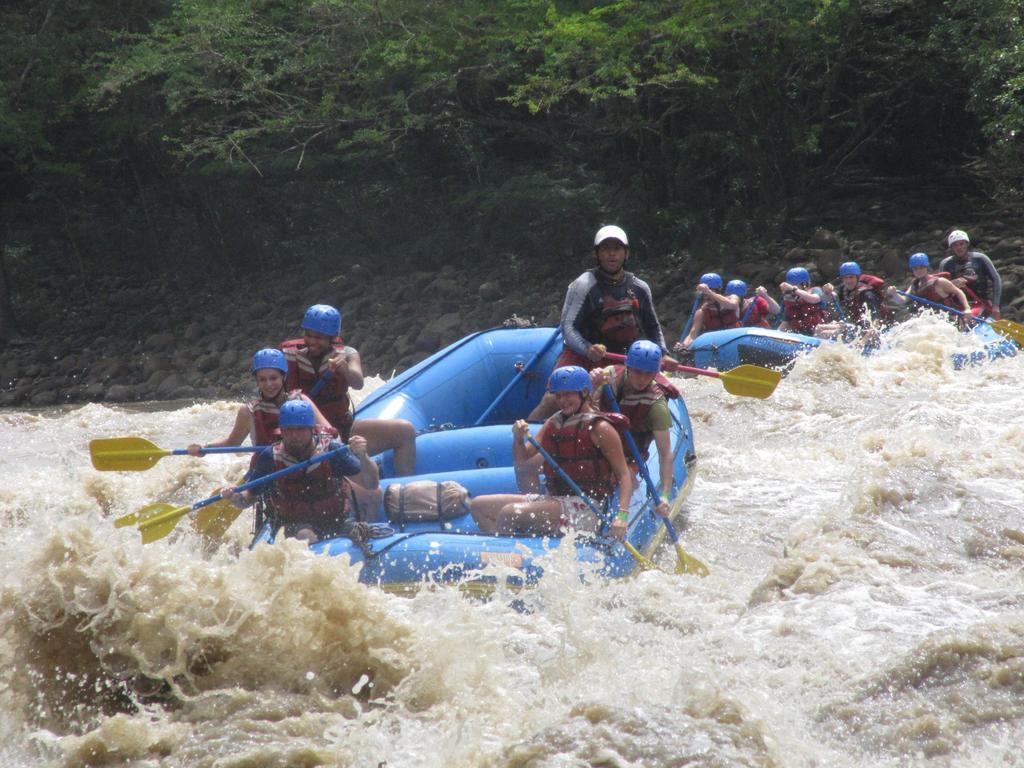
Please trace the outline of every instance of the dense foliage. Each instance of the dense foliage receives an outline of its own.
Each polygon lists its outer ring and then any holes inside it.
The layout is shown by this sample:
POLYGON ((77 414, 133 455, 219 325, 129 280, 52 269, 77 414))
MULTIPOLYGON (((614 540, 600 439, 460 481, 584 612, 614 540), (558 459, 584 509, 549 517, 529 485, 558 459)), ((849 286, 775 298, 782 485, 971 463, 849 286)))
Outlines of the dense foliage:
MULTIPOLYGON (((316 262, 345 249, 434 263, 485 254, 511 254, 527 261, 576 241, 604 215, 646 232, 651 249, 663 252, 686 240, 736 237, 770 229, 854 169, 899 176, 972 162, 996 184, 1017 185, 1024 169, 1024 3, 1005 0, 346 0, 8 0, 0 10, 0 233, 9 275, 76 274, 85 287, 110 271, 166 269, 182 280, 218 270, 266 270, 295 255, 316 262)), ((12 320, 0 313, 1 332, 12 320)))

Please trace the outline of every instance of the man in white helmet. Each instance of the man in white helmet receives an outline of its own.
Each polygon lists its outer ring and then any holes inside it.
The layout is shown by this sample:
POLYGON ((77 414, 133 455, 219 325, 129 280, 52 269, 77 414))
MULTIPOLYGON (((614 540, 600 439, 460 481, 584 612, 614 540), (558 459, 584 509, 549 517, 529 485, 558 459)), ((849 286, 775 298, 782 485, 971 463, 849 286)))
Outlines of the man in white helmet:
MULTIPOLYGON (((560 322, 564 343, 563 350, 554 367, 577 365, 587 370, 614 362, 603 358, 608 352, 624 355, 633 341, 646 338, 665 350, 664 335, 655 311, 651 292, 647 283, 624 269, 630 255, 628 237, 622 228, 607 224, 598 230, 594 239, 594 251, 598 266, 583 273, 569 285, 563 305, 560 322)), ((556 409, 553 397, 547 394, 530 415, 530 420, 542 420, 553 414, 556 409)))
POLYGON ((1002 282, 999 274, 989 257, 980 251, 970 250, 970 241, 966 231, 954 230, 947 236, 947 245, 954 252, 941 261, 939 268, 939 273, 948 273, 950 281, 965 292, 975 312, 999 319, 1002 282))

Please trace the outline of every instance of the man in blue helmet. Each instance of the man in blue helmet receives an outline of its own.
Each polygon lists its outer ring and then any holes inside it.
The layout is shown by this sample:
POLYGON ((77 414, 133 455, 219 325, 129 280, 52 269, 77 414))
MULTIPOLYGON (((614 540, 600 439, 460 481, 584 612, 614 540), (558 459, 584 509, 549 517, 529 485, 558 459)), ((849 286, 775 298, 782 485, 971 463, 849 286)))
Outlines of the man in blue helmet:
MULTIPOLYGON (((673 421, 667 400, 681 397, 678 389, 660 374, 663 352, 657 345, 645 340, 638 340, 631 345, 626 356, 625 364, 591 371, 592 382, 599 394, 597 408, 604 413, 614 411, 602 386, 608 383, 623 415, 629 418, 629 428, 644 459, 648 456, 649 446, 653 442, 658 450, 660 473, 660 485, 666 494, 661 503, 665 506, 658 512, 667 515, 669 511, 667 495, 673 487, 673 460, 670 432, 673 421)), ((627 458, 631 467, 638 471, 633 458, 631 454, 627 458)))
POLYGON ((392 448, 395 474, 399 476, 414 474, 416 465, 415 426, 405 419, 361 419, 355 423, 351 399, 347 391, 360 389, 365 385, 359 352, 341 340, 342 318, 340 311, 330 305, 316 304, 307 310, 302 323, 303 337, 282 343, 288 366, 287 388, 308 396, 346 442, 352 434, 366 438, 369 452, 373 455, 392 448))
POLYGON ((840 286, 835 290, 830 282, 823 287, 823 292, 838 301, 841 312, 840 317, 843 321, 864 327, 870 326, 872 320, 884 323, 886 312, 883 290, 885 281, 881 278, 862 272, 860 265, 855 261, 848 261, 840 265, 839 270, 840 286))
POLYGON ((818 325, 825 321, 827 315, 823 304, 824 294, 820 287, 812 287, 809 271, 803 267, 794 267, 787 271, 786 280, 779 285, 783 298, 784 321, 779 326, 779 331, 787 331, 813 336, 818 325))
POLYGON ((705 332, 740 327, 741 323, 741 298, 723 291, 723 281, 720 275, 713 272, 702 274, 697 290, 702 297, 702 302, 694 316, 689 332, 685 337, 674 345, 673 349, 678 352, 683 352, 691 346, 696 337, 705 332))
POLYGON ((376 473, 376 464, 368 457, 365 440, 357 436, 352 437, 348 446, 318 430, 314 409, 310 403, 300 400, 290 400, 281 406, 279 414, 281 440, 257 453, 248 479, 253 480, 333 450, 343 449, 330 458, 315 464, 303 471, 284 476, 269 484, 239 493, 233 488, 222 490, 223 497, 242 507, 258 501, 263 515, 276 527, 284 526, 284 535, 311 543, 328 538, 352 535, 355 521, 350 500, 349 476, 376 473))
MULTIPOLYGON (((625 536, 633 487, 633 476, 625 457, 621 435, 615 425, 625 429, 629 421, 622 415, 598 412, 591 398, 592 381, 587 370, 577 365, 556 368, 549 379, 548 388, 557 403, 558 411, 547 420, 537 433, 536 439, 592 502, 606 506, 618 488, 618 511, 611 514, 608 535, 621 540, 625 536)), ((605 522, 597 518, 585 500, 577 495, 534 447, 524 441, 531 427, 524 419, 513 424, 513 455, 517 476, 530 474, 543 465, 548 494, 500 494, 477 496, 469 507, 481 531, 488 534, 562 536, 570 529, 597 533, 605 522)))

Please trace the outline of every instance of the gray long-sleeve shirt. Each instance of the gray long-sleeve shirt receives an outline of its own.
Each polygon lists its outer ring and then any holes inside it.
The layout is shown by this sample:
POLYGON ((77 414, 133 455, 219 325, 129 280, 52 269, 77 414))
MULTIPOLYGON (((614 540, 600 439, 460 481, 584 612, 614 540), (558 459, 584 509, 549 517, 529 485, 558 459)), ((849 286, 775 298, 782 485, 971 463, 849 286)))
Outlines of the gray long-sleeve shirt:
POLYGON ((605 343, 611 352, 624 353, 617 345, 599 337, 595 319, 601 312, 602 298, 607 292, 619 298, 631 291, 639 304, 638 310, 639 338, 645 338, 659 345, 662 349, 666 348, 663 332, 655 312, 651 291, 647 283, 628 272, 622 282, 614 283, 600 279, 594 270, 587 270, 568 286, 562 310, 560 324, 566 345, 580 356, 585 355, 590 345, 596 343, 605 343))
POLYGON ((981 298, 989 301, 996 307, 1000 306, 1002 284, 1000 276, 993 263, 987 255, 978 251, 968 251, 966 260, 962 262, 957 261, 955 255, 948 256, 940 262, 938 271, 950 273, 950 279, 965 278, 967 282, 967 287, 981 298))

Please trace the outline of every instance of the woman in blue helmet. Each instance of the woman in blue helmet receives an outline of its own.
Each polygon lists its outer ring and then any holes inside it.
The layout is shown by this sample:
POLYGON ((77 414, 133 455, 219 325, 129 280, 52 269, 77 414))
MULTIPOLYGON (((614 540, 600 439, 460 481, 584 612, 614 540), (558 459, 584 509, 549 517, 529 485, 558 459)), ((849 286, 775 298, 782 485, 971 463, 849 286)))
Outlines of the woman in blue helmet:
MULTIPOLYGON (((614 513, 607 534, 621 540, 625 535, 634 479, 626 460, 621 436, 614 423, 624 427, 627 420, 619 415, 598 412, 591 398, 592 381, 588 371, 578 365, 556 368, 549 379, 548 388, 553 395, 559 410, 544 423, 535 438, 589 498, 599 505, 608 503, 618 487, 618 511, 614 513)), ((595 533, 603 526, 587 503, 564 482, 555 467, 546 465, 546 461, 534 446, 525 442, 530 426, 526 420, 517 420, 513 426, 513 455, 517 476, 534 471, 543 464, 548 494, 499 494, 479 496, 472 500, 470 509, 481 531, 487 534, 561 536, 571 529, 595 533)))
POLYGON ((348 391, 363 388, 364 376, 358 351, 341 341, 342 315, 333 305, 317 304, 307 310, 302 323, 303 337, 282 343, 288 366, 287 387, 290 391, 300 391, 309 397, 346 442, 352 434, 365 437, 371 456, 392 448, 395 475, 414 475, 416 466, 415 427, 405 419, 364 419, 353 422, 353 406, 348 391))
POLYGON ((726 294, 739 297, 741 301, 741 327, 751 327, 772 328, 770 319, 781 311, 779 304, 771 297, 763 286, 758 286, 752 297, 747 297, 748 286, 743 280, 733 279, 726 286, 726 294))
MULTIPOLYGON (((908 267, 913 277, 906 292, 945 306, 965 312, 971 313, 971 305, 964 291, 948 278, 948 272, 929 273, 929 256, 924 253, 915 253, 908 258, 908 267)), ((906 306, 908 310, 917 311, 923 309, 922 305, 899 295, 894 287, 887 288, 889 301, 906 306)))
MULTIPOLYGON (((240 446, 248 436, 252 445, 269 445, 281 438, 278 426, 279 410, 282 404, 288 400, 285 381, 288 370, 284 352, 274 348, 263 348, 252 357, 251 370, 256 383, 257 396, 241 405, 238 409, 233 427, 227 437, 208 443, 206 447, 240 446)), ((330 428, 330 423, 315 409, 316 422, 323 428, 330 428)), ((192 443, 187 449, 191 456, 200 456, 202 446, 192 443)))
POLYGON ((741 301, 739 297, 723 292, 723 281, 720 275, 712 271, 701 276, 697 289, 702 296, 702 302, 694 317, 690 330, 685 337, 674 345, 674 351, 681 352, 689 348, 697 337, 703 332, 740 327, 741 313, 740 307, 741 301))
POLYGON ((782 294, 784 319, 778 330, 810 335, 814 335, 817 326, 826 320, 826 314, 823 302, 824 294, 821 288, 817 287, 812 288, 809 271, 803 267, 794 267, 787 271, 786 280, 779 285, 782 294))
MULTIPOLYGON (((633 342, 627 353, 625 364, 591 371, 593 385, 598 391, 597 406, 600 411, 609 412, 614 411, 602 386, 608 383, 623 415, 629 418, 629 428, 644 458, 648 456, 649 445, 653 442, 658 452, 660 471, 660 485, 667 493, 673 486, 673 461, 670 432, 673 422, 667 399, 676 399, 681 395, 674 385, 660 375, 663 352, 657 345, 645 340, 633 342)), ((657 511, 667 515, 669 511, 667 500, 662 500, 664 508, 657 511)), ((635 463, 631 454, 626 458, 632 467, 635 463)))

